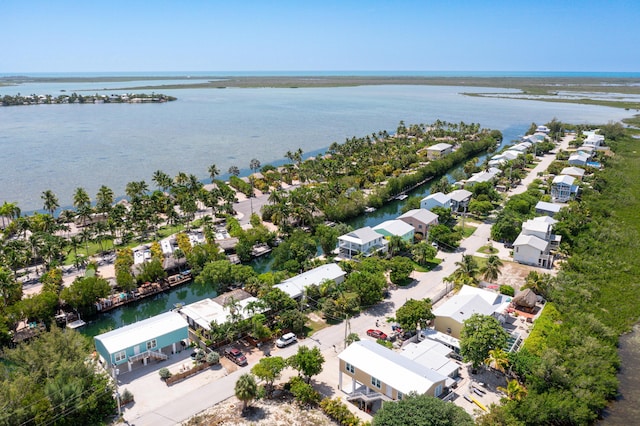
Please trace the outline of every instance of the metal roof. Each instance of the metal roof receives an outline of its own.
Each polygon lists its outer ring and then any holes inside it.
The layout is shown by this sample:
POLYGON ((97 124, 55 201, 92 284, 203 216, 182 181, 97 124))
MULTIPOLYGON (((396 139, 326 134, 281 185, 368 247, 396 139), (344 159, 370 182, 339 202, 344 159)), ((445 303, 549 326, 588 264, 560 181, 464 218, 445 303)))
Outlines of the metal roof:
POLYGON ((374 231, 385 230, 391 234, 398 236, 404 236, 409 233, 414 232, 414 228, 407 223, 401 220, 388 220, 372 228, 374 231))
POLYGON ((513 243, 514 246, 523 246, 527 245, 535 248, 541 251, 546 251, 548 247, 549 243, 546 241, 539 238, 535 236, 530 235, 526 235, 521 233, 513 243))
POLYGON ((410 210, 402 215, 398 217, 398 219, 409 218, 413 218, 417 220, 426 224, 432 223, 438 220, 438 215, 426 209, 414 209, 410 210))
POLYGON ((296 298, 301 296, 305 288, 311 285, 318 285, 327 280, 336 280, 346 275, 346 274, 337 263, 329 263, 315 268, 288 279, 274 286, 284 291, 292 298, 296 298))
POLYGON ((100 340, 108 352, 112 354, 172 332, 183 328, 188 329, 188 323, 179 313, 171 311, 107 332, 94 337, 95 340, 100 340))

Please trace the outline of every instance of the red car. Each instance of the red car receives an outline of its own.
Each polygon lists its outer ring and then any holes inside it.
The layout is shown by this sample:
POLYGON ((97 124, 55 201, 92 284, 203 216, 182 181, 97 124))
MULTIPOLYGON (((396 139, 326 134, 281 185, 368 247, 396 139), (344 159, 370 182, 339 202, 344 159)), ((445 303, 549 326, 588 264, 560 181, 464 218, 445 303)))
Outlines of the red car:
POLYGON ((225 351, 225 356, 229 359, 231 360, 238 365, 243 366, 248 364, 247 359, 241 351, 235 348, 227 348, 225 351))
POLYGON ((367 335, 377 339, 386 340, 387 340, 387 335, 383 332, 379 330, 375 329, 371 329, 367 330, 367 335))

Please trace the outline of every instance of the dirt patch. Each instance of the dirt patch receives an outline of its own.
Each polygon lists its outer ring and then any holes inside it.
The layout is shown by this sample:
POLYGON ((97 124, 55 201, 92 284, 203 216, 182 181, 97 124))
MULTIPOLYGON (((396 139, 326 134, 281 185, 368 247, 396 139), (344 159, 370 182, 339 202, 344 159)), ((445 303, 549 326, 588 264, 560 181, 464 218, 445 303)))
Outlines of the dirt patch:
POLYGON ((539 271, 541 269, 513 262, 507 262, 503 261, 503 266, 501 269, 501 273, 495 283, 499 285, 508 285, 514 288, 517 292, 525 283, 525 279, 529 272, 534 270, 539 271))
POLYGON ((335 422, 330 419, 319 409, 302 409, 291 401, 265 400, 254 401, 243 416, 242 409, 242 402, 233 397, 212 407, 203 413, 190 419, 181 425, 186 426, 214 426, 232 425, 285 426, 334 426, 335 422))

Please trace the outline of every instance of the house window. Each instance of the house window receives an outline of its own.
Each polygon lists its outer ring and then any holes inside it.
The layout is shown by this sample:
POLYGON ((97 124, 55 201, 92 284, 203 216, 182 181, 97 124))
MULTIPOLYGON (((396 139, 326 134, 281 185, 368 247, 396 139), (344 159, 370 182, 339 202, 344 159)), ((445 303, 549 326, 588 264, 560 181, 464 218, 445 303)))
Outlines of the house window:
POLYGON ((402 400, 404 396, 403 393, 398 391, 397 395, 397 399, 400 400, 402 400))
POLYGON ((150 350, 156 347, 157 346, 157 342, 156 339, 154 339, 147 342, 146 345, 147 350, 150 350))
POLYGON ((434 395, 436 397, 438 397, 442 392, 442 385, 440 384, 435 388, 434 395))
POLYGON ((355 372, 355 367, 352 365, 348 363, 346 363, 346 371, 351 373, 354 374, 355 372))
POLYGON ((418 226, 418 229, 422 229, 422 225, 420 223, 418 226))
POLYGON ((379 388, 381 388, 381 384, 380 380, 374 377, 371 377, 371 383, 374 387, 379 388))
POLYGON ((116 363, 122 361, 126 359, 126 351, 121 351, 114 354, 114 359, 116 363))

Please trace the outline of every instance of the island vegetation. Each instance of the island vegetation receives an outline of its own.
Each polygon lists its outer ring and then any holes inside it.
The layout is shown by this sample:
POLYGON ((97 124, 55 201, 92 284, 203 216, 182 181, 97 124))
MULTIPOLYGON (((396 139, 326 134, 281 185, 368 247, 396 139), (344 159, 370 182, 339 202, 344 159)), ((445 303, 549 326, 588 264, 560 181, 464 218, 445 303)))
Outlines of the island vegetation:
POLYGON ((0 100, 0 105, 5 106, 34 105, 67 104, 91 104, 114 103, 162 103, 170 101, 174 101, 178 98, 166 95, 153 93, 149 94, 141 93, 133 93, 102 95, 98 94, 90 95, 84 95, 74 92, 69 95, 65 94, 56 96, 49 94, 39 94, 22 95, 19 93, 14 96, 8 95, 4 95, 0 100))

